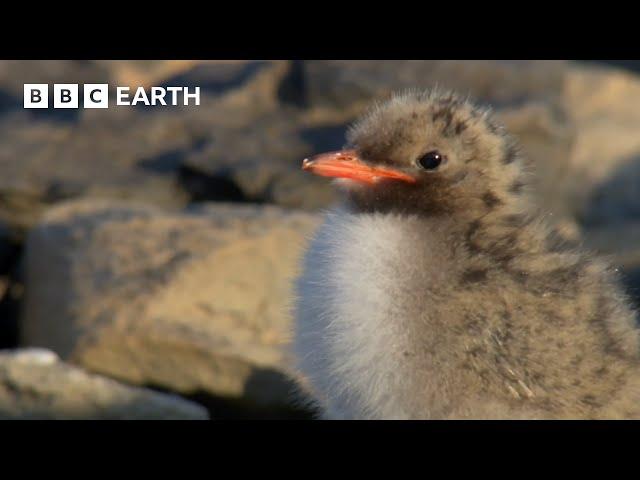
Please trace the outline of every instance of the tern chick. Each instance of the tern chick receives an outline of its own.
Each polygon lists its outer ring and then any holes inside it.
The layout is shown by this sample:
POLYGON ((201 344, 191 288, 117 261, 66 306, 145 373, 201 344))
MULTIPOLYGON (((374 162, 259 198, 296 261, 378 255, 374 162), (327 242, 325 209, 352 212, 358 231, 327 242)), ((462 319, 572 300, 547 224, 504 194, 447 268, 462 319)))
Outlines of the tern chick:
POLYGON ((334 179, 345 197, 341 205, 327 214, 308 249, 297 289, 296 318, 293 348, 298 368, 308 381, 325 418, 338 419, 559 418, 640 418, 640 338, 636 317, 620 287, 616 271, 592 255, 564 242, 538 212, 527 188, 526 165, 513 138, 492 117, 491 113, 452 93, 431 90, 402 93, 375 106, 350 129, 346 149, 304 160, 304 170, 334 179))

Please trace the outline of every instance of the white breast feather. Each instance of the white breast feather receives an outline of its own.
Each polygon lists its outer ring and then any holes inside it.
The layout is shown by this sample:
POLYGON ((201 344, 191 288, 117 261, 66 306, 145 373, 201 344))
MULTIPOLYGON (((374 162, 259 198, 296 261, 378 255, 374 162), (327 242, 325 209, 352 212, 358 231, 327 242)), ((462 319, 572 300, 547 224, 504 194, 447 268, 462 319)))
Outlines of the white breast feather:
POLYGON ((375 418, 398 419, 410 417, 401 402, 402 391, 408 389, 402 374, 402 361, 408 333, 402 321, 407 315, 402 297, 407 295, 412 274, 422 267, 412 264, 411 248, 416 248, 415 234, 410 233, 411 219, 382 214, 362 214, 354 215, 341 211, 328 214, 311 244, 305 259, 304 271, 297 285, 296 328, 294 339, 294 351, 299 368, 322 398, 328 418, 375 418))

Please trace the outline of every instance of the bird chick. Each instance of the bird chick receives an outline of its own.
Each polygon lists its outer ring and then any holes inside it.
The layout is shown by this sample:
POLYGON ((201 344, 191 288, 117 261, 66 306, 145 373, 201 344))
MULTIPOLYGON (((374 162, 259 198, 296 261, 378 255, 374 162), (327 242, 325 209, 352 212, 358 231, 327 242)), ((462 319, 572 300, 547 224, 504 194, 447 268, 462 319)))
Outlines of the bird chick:
POLYGON ((303 169, 335 179, 345 198, 341 205, 327 214, 309 247, 297 288, 293 349, 298 368, 309 382, 325 419, 561 418, 640 418, 640 337, 635 315, 618 283, 616 271, 592 255, 564 242, 537 210, 527 188, 526 165, 513 138, 493 120, 491 113, 450 92, 412 90, 375 106, 350 129, 346 149, 304 160, 303 169))

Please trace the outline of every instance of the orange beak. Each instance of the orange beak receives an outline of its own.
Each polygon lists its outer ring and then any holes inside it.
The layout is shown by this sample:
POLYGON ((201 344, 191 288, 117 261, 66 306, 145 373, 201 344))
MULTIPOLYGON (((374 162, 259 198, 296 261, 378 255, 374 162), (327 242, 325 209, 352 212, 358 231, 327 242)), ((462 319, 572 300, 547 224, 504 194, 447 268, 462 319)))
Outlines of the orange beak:
POLYGON ((374 184, 382 179, 389 179, 398 180, 410 183, 416 183, 415 178, 403 172, 386 167, 373 167, 366 164, 360 159, 354 150, 345 150, 341 151, 321 154, 304 160, 302 165, 302 169, 321 176, 349 179, 369 184, 374 184))

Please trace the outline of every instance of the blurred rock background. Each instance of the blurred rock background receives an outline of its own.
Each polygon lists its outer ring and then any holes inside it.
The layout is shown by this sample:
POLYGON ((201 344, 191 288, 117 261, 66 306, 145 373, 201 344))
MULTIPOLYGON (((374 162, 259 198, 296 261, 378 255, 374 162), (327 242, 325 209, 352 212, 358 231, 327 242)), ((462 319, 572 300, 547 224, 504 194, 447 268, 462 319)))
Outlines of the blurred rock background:
POLYGON ((490 61, 4 61, 0 63, 0 418, 310 418, 312 413, 294 401, 293 391, 305 389, 290 368, 285 347, 289 333, 291 286, 306 239, 317 225, 321 210, 336 199, 327 182, 300 172, 301 158, 313 153, 342 147, 346 127, 372 99, 383 98, 395 89, 438 85, 455 89, 493 106, 502 122, 519 137, 536 170, 539 203, 565 235, 610 258, 620 268, 630 295, 640 306, 640 83, 638 62, 490 61), (104 110, 23 110, 23 83, 108 83, 113 86, 201 86, 201 106, 115 107, 104 110))

